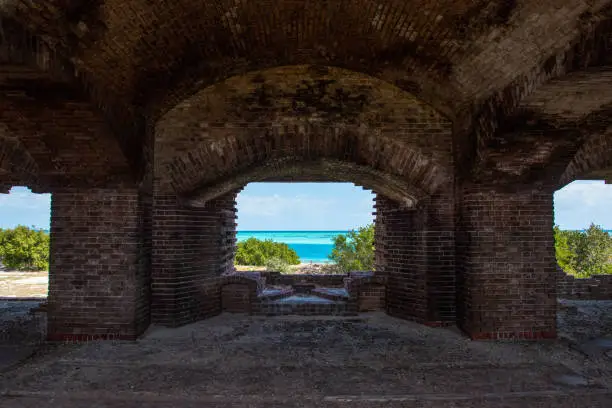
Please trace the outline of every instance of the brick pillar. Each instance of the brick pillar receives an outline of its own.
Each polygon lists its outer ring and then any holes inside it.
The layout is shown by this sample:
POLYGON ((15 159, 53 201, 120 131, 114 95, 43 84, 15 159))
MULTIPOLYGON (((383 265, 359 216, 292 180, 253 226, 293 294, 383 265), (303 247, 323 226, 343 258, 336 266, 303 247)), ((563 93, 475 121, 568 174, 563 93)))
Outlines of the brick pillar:
POLYGON ((455 205, 453 187, 448 185, 444 190, 434 195, 423 203, 424 207, 422 211, 427 213, 427 224, 423 232, 427 263, 428 324, 435 325, 443 325, 456 324, 456 276, 455 253, 455 205))
POLYGON ((441 194, 430 199, 417 209, 402 209, 393 201, 378 195, 376 201, 376 271, 382 270, 387 278, 387 313, 393 316, 414 320, 430 325, 451 324, 455 322, 455 295, 453 197, 449 194, 441 194))
POLYGON ((153 223, 153 284, 152 319, 156 323, 174 327, 194 322, 221 312, 220 285, 219 276, 232 268, 235 247, 236 215, 236 193, 230 193, 222 197, 208 202, 205 208, 192 208, 182 205, 175 195, 155 195, 154 200, 153 223))
POLYGON ((552 338, 556 337, 556 266, 553 231, 553 192, 534 189, 506 192, 484 186, 469 185, 459 191, 461 203, 457 233, 458 292, 458 325, 474 339, 490 339, 514 337, 523 339, 552 338))
POLYGON ((147 231, 143 226, 143 203, 136 188, 130 189, 65 189, 53 192, 51 208, 51 228, 48 315, 48 336, 50 340, 84 340, 94 338, 111 338, 132 339, 144 331, 149 323, 149 272, 146 259, 147 253, 141 243, 147 231))

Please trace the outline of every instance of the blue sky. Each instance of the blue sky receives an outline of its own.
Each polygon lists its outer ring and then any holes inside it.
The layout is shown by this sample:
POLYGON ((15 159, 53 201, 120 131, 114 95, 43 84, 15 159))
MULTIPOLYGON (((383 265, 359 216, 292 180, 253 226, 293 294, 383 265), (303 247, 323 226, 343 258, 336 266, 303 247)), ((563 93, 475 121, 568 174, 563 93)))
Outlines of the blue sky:
MULTIPOLYGON (((370 192, 346 183, 250 183, 238 196, 238 230, 346 230, 367 224, 373 220, 373 196, 370 192)), ((601 181, 576 181, 555 193, 555 222, 563 229, 578 229, 587 228, 591 222, 600 225, 605 229, 612 229, 612 185, 606 185, 601 181)), ((10 228, 20 224, 48 229, 50 214, 50 195, 31 194, 27 188, 14 187, 9 194, 0 194, 0 228, 10 228)))
POLYGON ((237 197, 238 230, 346 230, 363 226, 373 221, 374 201, 374 196, 371 191, 360 188, 348 183, 250 183, 237 197))

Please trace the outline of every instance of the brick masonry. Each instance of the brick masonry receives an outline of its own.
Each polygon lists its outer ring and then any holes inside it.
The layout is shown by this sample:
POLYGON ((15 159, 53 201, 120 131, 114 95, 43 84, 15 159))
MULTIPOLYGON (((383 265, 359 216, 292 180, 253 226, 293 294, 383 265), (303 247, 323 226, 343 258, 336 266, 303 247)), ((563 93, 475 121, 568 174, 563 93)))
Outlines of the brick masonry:
POLYGON ((416 202, 451 178, 448 166, 452 161, 451 124, 447 119, 409 93, 369 76, 341 69, 301 65, 253 72, 204 89, 170 110, 157 122, 155 130, 155 161, 161 191, 183 194, 202 190, 208 199, 242 187, 248 182, 295 174, 338 181, 351 181, 401 201, 416 202))
POLYGON ((133 338, 142 332, 149 325, 149 296, 148 289, 149 271, 140 259, 146 257, 140 244, 143 231, 141 207, 136 189, 115 190, 111 189, 95 189, 79 190, 67 189, 54 192, 52 197, 51 236, 48 308, 48 335, 51 340, 60 340, 90 336, 117 338, 133 338))
POLYGON ((590 278, 577 278, 567 274, 558 266, 557 273, 557 297, 565 299, 592 300, 612 300, 612 275, 603 275, 590 278))
POLYGON ((554 337, 555 277, 559 276, 559 294, 607 296, 605 278, 596 291, 589 282, 562 278, 555 273, 552 243, 552 190, 579 178, 612 179, 612 135, 610 129, 610 39, 612 35, 612 0, 547 2, 537 0, 429 1, 332 2, 324 9, 318 0, 271 0, 262 8, 245 1, 226 5, 192 0, 177 3, 103 0, 91 2, 36 0, 0 3, 0 193, 17 184, 53 194, 50 336, 136 336, 151 322, 176 326, 221 312, 223 273, 231 270, 235 225, 235 192, 249 182, 275 179, 349 181, 377 192, 376 266, 379 277, 386 280, 385 305, 390 314, 431 324, 456 323, 473 338, 554 337))
POLYGON ((523 338, 547 338, 556 336, 556 262, 554 249, 552 200, 553 194, 552 190, 525 189, 512 192, 500 192, 494 186, 466 185, 459 191, 460 201, 457 241, 458 325, 474 339, 491 339, 512 337, 523 338))
POLYGON ((152 264, 152 298, 151 309, 153 322, 175 327, 196 321, 202 318, 220 313, 220 282, 218 277, 232 269, 235 241, 235 192, 210 202, 203 208, 189 208, 181 204, 175 195, 154 194, 153 215, 152 264))
POLYGON ((428 324, 453 324, 455 319, 455 255, 454 198, 450 192, 437 194, 421 204, 420 208, 406 210, 399 208, 397 204, 381 196, 376 197, 376 270, 383 273, 388 280, 386 305, 388 313, 395 316, 413 319, 428 324))
POLYGON ((277 272, 255 272, 251 273, 240 272, 228 275, 219 278, 221 289, 221 309, 226 312, 270 315, 287 314, 295 312, 290 306, 274 304, 274 301, 297 293, 295 285, 306 284, 313 284, 313 295, 337 302, 337 305, 323 304, 307 304, 296 311, 302 314, 354 314, 361 312, 385 310, 386 298, 386 278, 377 275, 371 276, 355 276, 351 273, 331 275, 315 275, 281 274, 277 272), (331 288, 345 288, 345 294, 330 293, 325 290, 331 288), (276 286, 274 293, 267 293, 263 291, 264 287, 270 288, 276 286))

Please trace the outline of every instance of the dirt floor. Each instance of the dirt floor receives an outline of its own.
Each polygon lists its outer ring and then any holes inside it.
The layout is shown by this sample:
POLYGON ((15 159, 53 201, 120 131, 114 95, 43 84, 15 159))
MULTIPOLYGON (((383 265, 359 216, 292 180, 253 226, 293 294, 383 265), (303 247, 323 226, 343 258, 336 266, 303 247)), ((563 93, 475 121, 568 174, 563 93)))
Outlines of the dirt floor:
POLYGON ((261 317, 226 314, 176 329, 152 327, 136 342, 105 341, 76 344, 49 344, 44 342, 46 322, 44 312, 29 312, 42 301, 6 299, 0 301, 0 404, 2 408, 52 407, 118 408, 142 406, 151 407, 449 407, 612 407, 612 301, 559 301, 559 340, 536 343, 522 342, 472 342, 453 328, 430 328, 377 313, 348 317, 261 317))
POLYGON ((564 302, 560 311, 561 339, 552 342, 534 343, 513 342, 501 343, 469 341, 455 329, 430 328, 377 313, 350 318, 260 317, 226 314, 177 329, 153 327, 137 342, 94 342, 83 344, 45 344, 40 342, 44 325, 44 313, 27 313, 36 302, 3 301, 0 305, 0 319, 4 331, 3 346, 16 351, 31 348, 31 353, 0 371, 0 406, 5 408, 34 407, 267 407, 612 407, 612 302, 564 302))

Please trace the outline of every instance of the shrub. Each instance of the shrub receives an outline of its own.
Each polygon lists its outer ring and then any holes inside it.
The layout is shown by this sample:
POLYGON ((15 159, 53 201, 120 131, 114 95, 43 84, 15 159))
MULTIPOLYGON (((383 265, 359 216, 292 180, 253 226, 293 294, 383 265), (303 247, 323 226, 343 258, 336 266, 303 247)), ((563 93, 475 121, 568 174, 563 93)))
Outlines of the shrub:
POLYGON ((267 271, 276 272, 287 273, 290 271, 290 267, 289 263, 282 259, 275 257, 268 259, 265 263, 266 269, 267 271))
POLYGON ((334 246, 329 258, 336 263, 336 267, 339 271, 346 272, 360 270, 373 270, 374 266, 374 224, 370 224, 357 230, 351 230, 345 235, 339 235, 333 238, 334 246))
POLYGON ((27 270, 48 270, 49 266, 49 236, 46 232, 23 226, 19 226, 13 229, 0 229, 0 260, 8 269, 27 270))
POLYGON ((556 225, 554 229, 555 239, 555 249, 557 261, 560 267, 567 273, 574 276, 582 278, 587 278, 594 275, 607 274, 612 274, 612 236, 600 227, 592 224, 586 231, 562 231, 556 225))
POLYGON ((275 258, 279 259, 290 265, 296 265, 301 262, 296 252, 284 243, 275 242, 271 240, 261 240, 254 238, 250 238, 238 243, 236 252, 235 263, 239 265, 260 266, 266 266, 266 261, 275 258))

